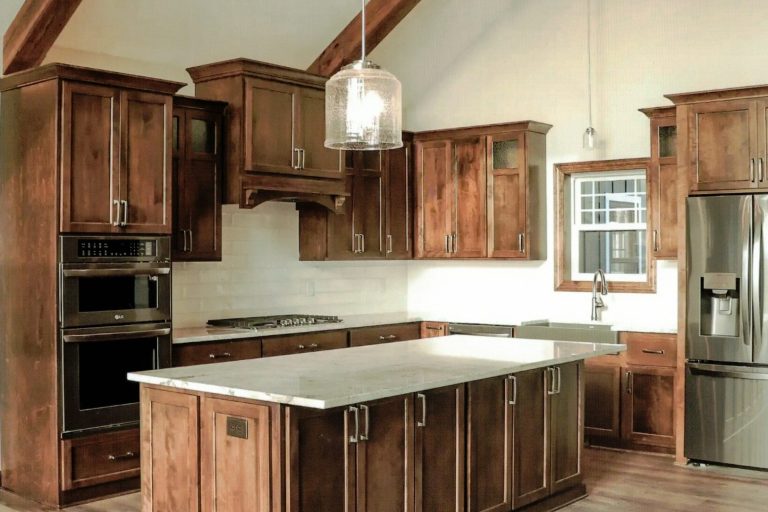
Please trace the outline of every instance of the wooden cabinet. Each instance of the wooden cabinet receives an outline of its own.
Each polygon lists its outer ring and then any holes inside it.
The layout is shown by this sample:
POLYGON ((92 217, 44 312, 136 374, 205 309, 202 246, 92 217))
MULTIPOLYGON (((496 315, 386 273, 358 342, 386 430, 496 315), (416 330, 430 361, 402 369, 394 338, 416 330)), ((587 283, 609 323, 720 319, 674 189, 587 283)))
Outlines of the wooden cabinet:
POLYGON ((140 438, 138 429, 131 429, 122 431, 103 433, 79 438, 63 440, 61 448, 62 489, 68 490, 132 478, 137 478, 140 473, 140 438))
POLYGON ((416 191, 415 214, 415 258, 496 258, 541 259, 546 258, 546 203, 545 134, 551 126, 540 123, 527 122, 417 133, 414 142, 416 191))
POLYGON ((332 331, 283 336, 272 336, 263 338, 262 342, 263 352, 263 357, 277 356, 319 351, 332 349, 345 348, 348 346, 347 331, 340 330, 338 331, 332 331))
POLYGON ((172 248, 174 261, 220 261, 222 256, 221 249, 221 191, 223 155, 223 117, 226 104, 186 97, 176 96, 174 100, 173 123, 173 190, 174 204, 172 248))
POLYGON ((253 339, 196 343, 174 344, 172 350, 173 366, 187 366, 240 360, 262 357, 262 344, 261 339, 253 339))
POLYGON ((421 323, 420 330, 420 338, 428 338, 433 337, 448 336, 448 324, 444 322, 435 322, 427 321, 421 323))
POLYGON ((675 334, 635 333, 626 332, 620 334, 620 342, 628 345, 627 352, 609 359, 607 355, 587 362, 586 371, 585 435, 591 444, 672 453, 675 446, 674 417, 675 412, 674 391, 676 368, 676 338, 675 334))
MULTIPOLYGON (((583 418, 584 382, 583 377, 584 365, 580 363, 569 363, 554 367, 551 372, 553 381, 550 386, 550 408, 549 412, 550 430, 551 469, 550 492, 554 494, 577 485, 582 482, 581 457, 583 446, 583 418), (578 417, 578 422, 572 419, 578 417)), ((526 471, 523 466, 520 471, 526 471)))
POLYGON ((407 259, 411 257, 412 192, 410 159, 411 153, 410 134, 404 133, 404 148, 385 151, 344 152, 344 161, 346 189, 350 196, 339 214, 314 205, 300 207, 300 260, 396 259, 407 259))
POLYGON ((196 85, 196 97, 229 102, 229 111, 226 119, 228 139, 224 202, 237 203, 244 207, 253 207, 267 200, 287 200, 299 202, 314 202, 334 211, 339 211, 346 197, 340 151, 324 148, 325 120, 324 86, 327 78, 295 69, 244 59, 236 59, 187 69, 196 85))
POLYGON ((370 345, 375 344, 419 339, 420 335, 420 325, 417 321, 416 323, 398 324, 368 327, 349 330, 349 343, 351 347, 370 345))
POLYGON ((171 124, 172 100, 170 95, 84 83, 64 81, 62 87, 62 163, 61 232, 171 234, 171 124))
POLYGON ((514 508, 518 508, 542 499, 550 494, 550 475, 548 471, 551 466, 549 451, 551 434, 551 406, 548 393, 553 383, 547 380, 554 370, 539 369, 516 374, 508 378, 508 401, 511 406, 513 418, 512 458, 512 479, 511 492, 514 508))
POLYGON ((678 188, 676 107, 659 107, 640 110, 650 118, 651 144, 651 157, 649 162, 647 183, 648 199, 650 206, 652 228, 651 249, 655 259, 677 259, 677 214, 678 188))

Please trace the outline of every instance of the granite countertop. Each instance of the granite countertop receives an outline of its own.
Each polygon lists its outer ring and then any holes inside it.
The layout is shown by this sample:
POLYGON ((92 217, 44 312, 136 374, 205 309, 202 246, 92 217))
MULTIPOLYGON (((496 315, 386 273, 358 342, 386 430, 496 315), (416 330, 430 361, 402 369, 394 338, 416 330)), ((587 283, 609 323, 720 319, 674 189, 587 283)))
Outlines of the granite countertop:
MULTIPOLYGON (((383 313, 381 314, 351 315, 342 317, 343 322, 257 330, 206 326, 178 328, 173 328, 173 343, 177 344, 231 340, 297 334, 383 325, 413 322, 419 322, 424 320, 439 321, 446 321, 439 318, 427 318, 406 313, 383 313)), ((631 325, 625 322, 611 325, 611 331, 622 331, 671 334, 677 333, 677 327, 631 325)), ((469 321, 456 323, 468 323, 493 324, 517 326, 523 323, 515 319, 499 322, 481 322, 469 321)))
POLYGON ((626 345, 550 341, 546 340, 518 340, 514 343, 498 338, 455 335, 450 336, 277 357, 130 373, 128 380, 156 385, 319 409, 325 409, 426 390, 624 351, 626 345))

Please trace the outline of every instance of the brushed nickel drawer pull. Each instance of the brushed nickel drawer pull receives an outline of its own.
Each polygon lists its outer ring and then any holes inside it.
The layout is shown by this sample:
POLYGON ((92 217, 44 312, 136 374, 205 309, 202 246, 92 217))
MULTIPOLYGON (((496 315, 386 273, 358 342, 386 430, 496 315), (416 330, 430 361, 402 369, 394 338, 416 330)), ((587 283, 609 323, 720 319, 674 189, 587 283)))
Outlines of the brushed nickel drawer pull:
POLYGON ((666 352, 662 349, 657 350, 647 349, 642 349, 642 352, 647 354, 664 355, 665 353, 666 352))
POLYGON ((306 349, 306 346, 303 344, 299 344, 297 348, 300 350, 302 350, 306 349))
POLYGON ((749 168, 750 176, 750 181, 753 182, 755 181, 755 160, 754 158, 750 158, 749 168))
POLYGON ((354 413, 354 431, 349 437, 349 443, 358 443, 360 437, 359 434, 359 411, 358 407, 354 406, 350 406, 348 411, 354 413))
POLYGON ((320 346, 316 343, 313 343, 309 345, 309 348, 314 350, 315 349, 316 349, 320 346))
POLYGON ((397 339, 397 335, 392 334, 390 335, 385 336, 383 335, 379 336, 379 340, 382 341, 386 341, 393 340, 397 339))
POLYGON ((517 393, 517 385, 516 376, 510 374, 507 378, 508 382, 510 382, 512 386, 511 398, 508 399, 508 405, 516 405, 517 393))
POLYGON ((220 354, 210 353, 208 358, 212 359, 227 358, 232 357, 231 353, 227 352, 225 352, 220 354))
POLYGON ((113 204, 116 208, 116 213, 114 222, 112 222, 112 225, 116 227, 120 226, 121 210, 121 204, 119 200, 113 200, 113 204))
POLYGON ((133 459, 138 457, 138 453, 131 451, 124 452, 126 453, 115 455, 109 454, 107 458, 109 461, 116 462, 133 459))
POLYGON ((631 371, 626 371, 627 394, 632 394, 633 390, 633 375, 631 371))
POLYGON ((363 411, 365 419, 365 426, 364 433, 359 436, 360 441, 368 441, 370 438, 370 418, 369 407, 366 405, 360 405, 360 409, 363 411))

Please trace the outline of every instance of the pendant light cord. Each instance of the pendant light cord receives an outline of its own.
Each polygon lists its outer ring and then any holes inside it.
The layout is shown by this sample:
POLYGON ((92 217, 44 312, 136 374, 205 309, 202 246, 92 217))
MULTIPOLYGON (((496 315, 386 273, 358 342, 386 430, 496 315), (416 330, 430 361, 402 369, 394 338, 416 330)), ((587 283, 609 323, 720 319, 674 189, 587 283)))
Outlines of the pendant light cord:
POLYGON ((366 0, 361 0, 362 7, 361 14, 362 37, 361 40, 361 60, 364 64, 366 53, 366 13, 365 15, 366 0))
POLYGON ((587 39, 588 61, 588 97, 589 119, 589 127, 593 127, 592 120, 592 87, 591 64, 591 0, 587 0, 587 39))

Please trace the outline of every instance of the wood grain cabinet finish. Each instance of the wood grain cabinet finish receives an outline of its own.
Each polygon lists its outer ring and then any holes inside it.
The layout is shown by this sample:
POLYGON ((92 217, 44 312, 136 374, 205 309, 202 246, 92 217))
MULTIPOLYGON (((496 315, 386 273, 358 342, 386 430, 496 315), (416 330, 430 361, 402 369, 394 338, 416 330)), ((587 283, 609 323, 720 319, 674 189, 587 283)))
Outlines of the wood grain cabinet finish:
POLYGON ((620 426, 621 374, 621 365, 604 365, 588 363, 585 368, 585 434, 593 443, 600 444, 595 441, 601 438, 615 440, 619 440, 621 435, 620 426))
POLYGON ((125 479, 138 477, 140 473, 140 437, 138 428, 127 430, 100 434, 79 438, 62 440, 62 489, 68 490, 101 484, 125 479))
POLYGON ((550 126, 534 122, 516 123, 417 133, 414 142, 416 194, 415 209, 415 258, 491 258, 542 259, 546 257, 546 201, 545 136, 550 126))
POLYGON ((420 330, 420 338, 425 338, 445 336, 448 335, 448 324, 444 322, 438 322, 426 321, 421 323, 420 330))
MULTIPOLYGON (((187 69, 195 83, 196 97, 224 101, 230 104, 226 122, 226 132, 228 137, 224 203, 237 203, 244 207, 252 207, 269 199, 312 200, 312 195, 344 196, 343 170, 340 151, 324 148, 325 118, 324 86, 327 78, 295 69, 244 59, 238 59, 195 67, 187 69)), ((333 209, 326 201, 325 206, 333 209)))
POLYGON ((61 232, 171 234, 171 146, 172 100, 170 95, 83 83, 64 81, 62 87, 62 163, 61 232))
POLYGON ((186 97, 176 96, 174 100, 173 123, 173 188, 174 206, 172 248, 174 261, 220 261, 222 256, 221 241, 221 209, 223 158, 223 117, 226 104, 186 97))
POLYGON ((262 356, 262 342, 259 338, 228 341, 174 344, 172 348, 172 358, 174 366, 191 366, 195 365, 242 360, 247 359, 258 358, 262 356))
POLYGON ((416 323, 396 324, 353 329, 349 331, 349 341, 351 347, 363 346, 384 343, 414 340, 420 338, 420 323, 416 323))
POLYGON ((266 337, 262 339, 263 357, 286 355, 320 351, 324 350, 344 348, 348 347, 348 336, 347 331, 339 330, 337 331, 329 331, 296 335, 266 337))
POLYGON ((412 255, 412 209, 411 134, 403 133, 404 148, 385 151, 344 152, 345 186, 349 195, 340 214, 315 205, 301 206, 300 211, 300 259, 307 261, 330 261, 360 259, 409 259, 412 255))
POLYGON ((554 371, 550 373, 556 381, 550 385, 550 415, 551 485, 550 492, 554 494, 579 484, 582 480, 581 458, 583 447, 584 402, 584 382, 583 377, 584 367, 583 363, 569 363, 554 367, 554 371), (575 423, 572 418, 579 418, 575 423))
POLYGON ((674 402, 675 368, 638 366, 630 365, 621 369, 623 373, 622 436, 627 442, 638 445, 655 446, 666 448, 670 451, 674 450, 675 444, 674 419, 674 402))
POLYGON ((651 157, 649 162, 647 183, 652 215, 650 221, 653 227, 651 242, 653 256, 657 259, 677 259, 677 203, 678 197, 677 138, 676 107, 659 107, 640 110, 650 118, 651 146, 651 157))

